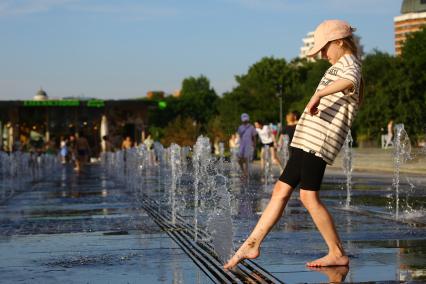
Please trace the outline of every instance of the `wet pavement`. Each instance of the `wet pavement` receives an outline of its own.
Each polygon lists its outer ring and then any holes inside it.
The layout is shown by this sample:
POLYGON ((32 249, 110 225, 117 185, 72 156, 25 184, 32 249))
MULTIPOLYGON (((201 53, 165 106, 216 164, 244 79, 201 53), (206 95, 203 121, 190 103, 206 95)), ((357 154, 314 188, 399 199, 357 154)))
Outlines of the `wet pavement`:
MULTIPOLYGON (((0 205, 0 267, 1 283, 212 283, 192 261, 153 221, 141 208, 133 194, 106 176, 99 165, 92 165, 78 175, 66 166, 46 181, 35 183, 17 191, 0 205)), ((326 252, 326 247, 309 216, 301 206, 295 192, 285 212, 285 216, 274 228, 263 244, 261 255, 256 262, 284 283, 312 283, 327 282, 334 277, 346 275, 346 282, 387 281, 426 281, 426 232, 422 218, 406 222, 397 222, 381 215, 389 211, 388 205, 393 202, 391 191, 392 176, 384 174, 354 174, 353 202, 358 210, 345 210, 342 206, 345 196, 343 188, 345 178, 337 171, 328 171, 321 194, 329 207, 351 260, 350 269, 334 268, 318 270, 312 270, 305 267, 305 262, 321 256, 326 252)), ((235 234, 234 241, 236 246, 246 237, 266 205, 273 185, 266 186, 253 182, 248 188, 236 183, 232 185, 235 234)), ((424 190, 425 178, 421 177, 412 177, 401 185, 402 189, 407 188, 406 201, 416 200, 415 212, 423 211, 425 198, 424 190), (416 191, 411 190, 410 183, 416 186, 416 191)))
POLYGON ((130 193, 105 177, 99 166, 90 166, 82 173, 76 174, 69 168, 65 168, 47 181, 36 183, 15 192, 15 194, 0 206, 0 251, 2 255, 0 259, 0 283, 170 283, 174 281, 178 283, 193 283, 195 279, 199 279, 200 283, 204 283, 204 276, 186 255, 181 250, 134 202, 130 193))

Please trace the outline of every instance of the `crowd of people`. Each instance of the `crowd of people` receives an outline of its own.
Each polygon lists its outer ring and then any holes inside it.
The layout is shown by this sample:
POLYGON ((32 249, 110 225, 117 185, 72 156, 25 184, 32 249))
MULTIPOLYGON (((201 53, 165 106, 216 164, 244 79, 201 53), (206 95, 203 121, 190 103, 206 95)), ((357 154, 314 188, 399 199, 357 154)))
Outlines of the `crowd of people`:
MULTIPOLYGON (((81 171, 85 164, 89 162, 91 158, 98 157, 99 152, 113 152, 116 150, 125 150, 137 145, 130 136, 126 136, 120 141, 111 142, 109 135, 104 135, 101 140, 100 145, 98 145, 88 138, 83 130, 82 130, 75 134, 65 135, 58 137, 52 136, 48 139, 44 136, 34 131, 28 137, 18 137, 10 148, 5 142, 0 147, 0 151, 7 152, 15 152, 17 151, 33 153, 37 155, 47 154, 58 155, 61 163, 73 165, 76 171, 81 171)), ((144 138, 142 143, 149 149, 153 148, 154 141, 149 133, 146 133, 146 137, 144 138)))
POLYGON ((292 140, 297 123, 300 116, 300 113, 296 111, 291 111, 286 116, 286 127, 281 127, 271 124, 266 124, 260 120, 256 120, 253 126, 250 122, 250 118, 248 114, 244 113, 241 116, 241 121, 242 123, 238 128, 236 133, 232 134, 229 140, 230 153, 236 153, 244 177, 248 177, 248 163, 253 160, 257 153, 256 149, 258 144, 260 147, 260 157, 261 167, 264 168, 264 163, 265 151, 270 151, 271 162, 279 167, 280 171, 283 171, 283 166, 277 156, 277 151, 281 150, 284 146, 289 144, 292 140), (286 139, 288 143, 284 143, 286 139), (261 143, 257 143, 258 140, 261 143))

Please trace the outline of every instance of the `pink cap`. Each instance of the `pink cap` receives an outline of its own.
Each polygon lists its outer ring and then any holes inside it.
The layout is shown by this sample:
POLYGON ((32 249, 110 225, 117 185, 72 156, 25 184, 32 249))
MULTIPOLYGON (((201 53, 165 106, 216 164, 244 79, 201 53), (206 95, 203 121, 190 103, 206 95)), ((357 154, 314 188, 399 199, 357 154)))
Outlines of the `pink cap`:
POLYGON ((319 25, 316 29, 314 35, 314 45, 312 49, 307 53, 307 56, 311 57, 316 55, 328 42, 335 40, 344 38, 350 36, 356 29, 351 27, 350 24, 345 21, 341 20, 326 20, 319 25))

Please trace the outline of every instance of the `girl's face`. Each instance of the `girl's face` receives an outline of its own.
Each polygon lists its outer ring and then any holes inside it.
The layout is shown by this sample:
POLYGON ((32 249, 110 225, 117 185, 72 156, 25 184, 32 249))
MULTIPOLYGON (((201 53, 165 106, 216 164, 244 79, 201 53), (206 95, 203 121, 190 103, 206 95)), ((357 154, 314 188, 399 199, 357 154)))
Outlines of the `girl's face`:
POLYGON ((341 40, 337 40, 329 42, 321 49, 321 54, 322 58, 327 60, 333 65, 345 54, 345 50, 343 47, 343 41, 341 40))

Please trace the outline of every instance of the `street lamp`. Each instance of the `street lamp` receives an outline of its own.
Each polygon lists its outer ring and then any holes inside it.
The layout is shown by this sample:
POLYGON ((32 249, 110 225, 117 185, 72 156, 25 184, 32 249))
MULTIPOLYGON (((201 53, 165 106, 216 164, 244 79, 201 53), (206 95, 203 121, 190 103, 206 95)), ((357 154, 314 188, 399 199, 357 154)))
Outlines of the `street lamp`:
POLYGON ((279 97, 280 111, 280 120, 279 118, 280 124, 280 131, 284 130, 283 129, 283 95, 282 88, 283 88, 282 84, 279 84, 278 87, 278 92, 277 96, 279 97))

